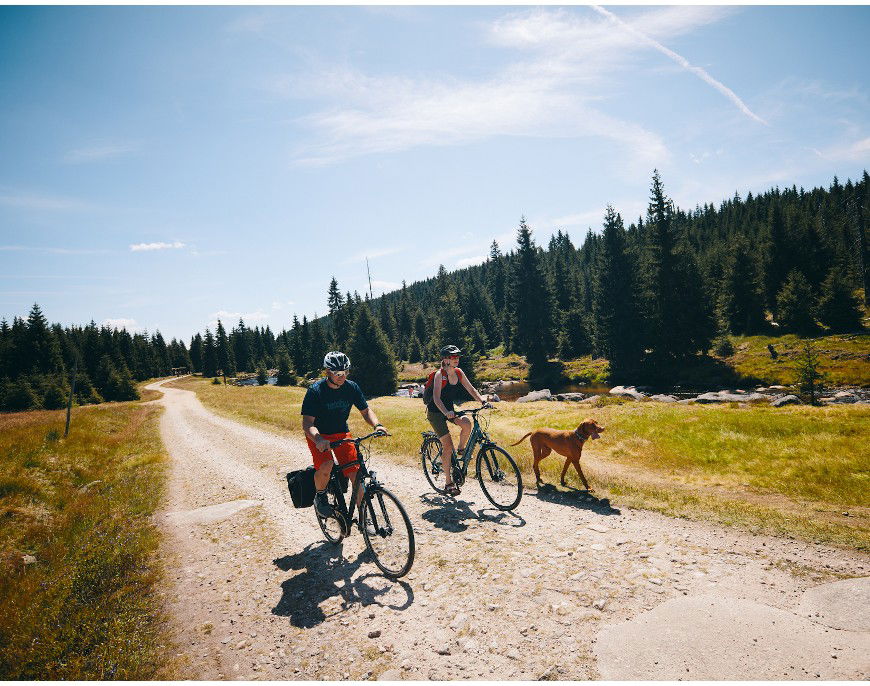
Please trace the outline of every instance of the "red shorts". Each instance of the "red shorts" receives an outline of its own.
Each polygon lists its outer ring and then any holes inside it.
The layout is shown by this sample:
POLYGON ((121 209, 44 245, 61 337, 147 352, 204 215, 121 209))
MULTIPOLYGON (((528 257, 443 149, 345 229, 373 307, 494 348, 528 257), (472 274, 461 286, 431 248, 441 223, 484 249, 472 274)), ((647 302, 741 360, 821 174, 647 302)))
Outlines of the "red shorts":
MULTIPOLYGON (((345 443, 333 449, 339 464, 344 465, 357 459, 357 451, 354 443, 345 443)), ((306 435, 307 442, 313 458, 313 462, 315 469, 319 469, 324 462, 333 460, 330 451, 320 452, 313 441, 306 435)), ((328 434, 321 434, 327 441, 335 441, 352 437, 348 431, 344 433, 328 434)), ((343 469, 345 476, 351 477, 358 471, 359 467, 357 464, 343 469)))

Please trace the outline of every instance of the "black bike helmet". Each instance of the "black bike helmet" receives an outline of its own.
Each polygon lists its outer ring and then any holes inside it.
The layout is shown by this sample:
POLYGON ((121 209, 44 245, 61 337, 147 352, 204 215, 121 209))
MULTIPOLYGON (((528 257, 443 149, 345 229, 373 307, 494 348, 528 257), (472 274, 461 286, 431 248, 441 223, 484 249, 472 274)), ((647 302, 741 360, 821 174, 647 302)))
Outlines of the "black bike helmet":
POLYGON ((442 359, 450 356, 462 354, 462 350, 454 345, 446 345, 440 349, 440 354, 442 359))
POLYGON ((324 356, 323 367, 326 369, 334 372, 339 371, 345 371, 349 370, 351 365, 348 356, 342 352, 338 351, 330 351, 324 356))

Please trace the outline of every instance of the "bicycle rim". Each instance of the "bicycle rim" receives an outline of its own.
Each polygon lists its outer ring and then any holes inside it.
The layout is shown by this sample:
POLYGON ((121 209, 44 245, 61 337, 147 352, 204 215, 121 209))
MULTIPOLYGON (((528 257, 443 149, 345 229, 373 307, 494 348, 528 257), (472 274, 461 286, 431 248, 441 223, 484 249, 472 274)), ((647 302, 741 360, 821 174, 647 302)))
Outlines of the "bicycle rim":
POLYGON ((442 447, 440 441, 436 439, 424 442, 421 451, 422 467, 427 480, 432 488, 438 493, 443 495, 445 492, 445 476, 441 459, 442 447))
POLYGON ((488 446, 481 449, 478 455, 476 465, 477 477, 484 494, 495 507, 501 510, 513 510, 519 503, 522 496, 522 481, 519 469, 511 456, 504 450, 496 446, 488 446))
MULTIPOLYGON (((337 544, 341 542, 345 536, 344 528, 336 517, 323 518, 317 512, 316 508, 313 508, 319 525, 326 539, 333 544, 337 544)), ((331 489, 327 493, 327 500, 337 513, 337 499, 331 489)))
POLYGON ((413 529, 409 518, 404 508, 396 497, 386 489, 378 488, 367 493, 363 502, 363 535, 367 546, 374 558, 375 563, 388 578, 395 579, 405 575, 410 571, 415 555, 415 542, 413 529), (370 526, 374 531, 369 531, 370 526))

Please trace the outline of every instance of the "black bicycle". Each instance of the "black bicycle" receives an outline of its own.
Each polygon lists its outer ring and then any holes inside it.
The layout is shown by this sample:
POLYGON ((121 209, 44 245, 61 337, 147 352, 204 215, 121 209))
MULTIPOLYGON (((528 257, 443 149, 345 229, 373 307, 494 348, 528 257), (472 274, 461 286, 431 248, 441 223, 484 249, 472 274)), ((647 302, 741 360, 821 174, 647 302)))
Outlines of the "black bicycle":
MULTIPOLYGON (((455 412, 456 416, 471 415, 473 419, 473 428, 463 455, 458 456, 454 453, 451 460, 453 482, 460 487, 464 484, 475 448, 479 445, 475 463, 476 477, 485 496, 499 510, 511 510, 517 507, 522 497, 522 480, 519 468, 509 453, 492 441, 478 419, 478 414, 487 407, 478 408, 455 412)), ((423 440, 420 449, 423 471, 429 483, 436 492, 445 494, 446 479, 443 465, 442 444, 433 431, 422 432, 423 440)))
POLYGON ((410 571, 415 557, 415 543, 413 527, 405 510, 399 500, 378 481, 375 473, 368 470, 365 460, 369 448, 362 444, 370 438, 388 435, 379 430, 366 436, 353 439, 344 439, 330 443, 331 450, 350 441, 356 445, 358 460, 339 466, 333 453, 334 464, 327 487, 327 499, 333 511, 332 516, 324 518, 315 510, 318 522, 327 540, 336 545, 352 533, 352 527, 359 522, 366 545, 372 554, 376 564, 387 577, 394 579, 404 576, 410 571), (348 478, 343 475, 343 468, 359 465, 358 477, 350 497, 350 509, 345 500, 344 494, 348 478), (357 512, 357 520, 352 516, 361 489, 362 495, 357 512))

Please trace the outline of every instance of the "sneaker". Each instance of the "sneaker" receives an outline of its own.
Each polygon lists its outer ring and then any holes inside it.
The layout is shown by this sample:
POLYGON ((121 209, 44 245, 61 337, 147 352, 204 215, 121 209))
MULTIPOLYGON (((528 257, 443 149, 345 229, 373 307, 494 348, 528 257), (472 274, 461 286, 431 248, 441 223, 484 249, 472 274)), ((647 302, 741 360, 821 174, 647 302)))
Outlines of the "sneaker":
POLYGON ((317 513, 320 517, 325 518, 332 517, 334 513, 332 506, 328 503, 326 492, 316 492, 314 500, 314 506, 317 513))

